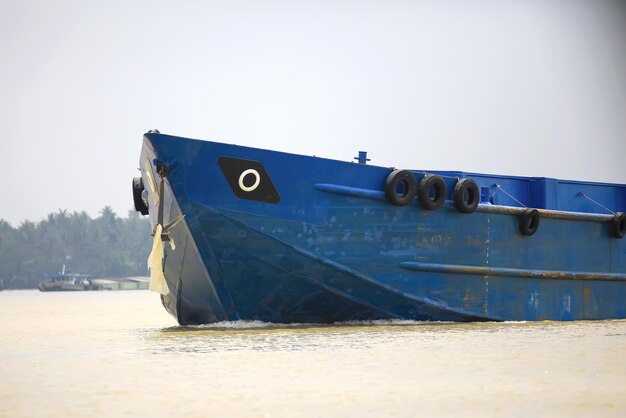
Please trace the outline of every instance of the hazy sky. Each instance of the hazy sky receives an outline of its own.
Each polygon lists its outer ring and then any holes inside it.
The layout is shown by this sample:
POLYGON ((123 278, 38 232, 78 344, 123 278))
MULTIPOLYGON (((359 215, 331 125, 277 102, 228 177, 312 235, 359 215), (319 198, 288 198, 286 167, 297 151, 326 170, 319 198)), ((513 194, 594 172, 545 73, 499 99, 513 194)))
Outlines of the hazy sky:
POLYGON ((131 177, 136 176, 143 132, 155 127, 164 133, 352 161, 358 150, 367 150, 373 164, 403 168, 446 169, 626 183, 626 1, 483 1, 218 1, 0 1, 0 154, 4 165, 0 179, 0 216, 17 227, 25 218, 37 221, 56 209, 85 210, 94 217, 107 204, 123 217, 132 206, 131 177))

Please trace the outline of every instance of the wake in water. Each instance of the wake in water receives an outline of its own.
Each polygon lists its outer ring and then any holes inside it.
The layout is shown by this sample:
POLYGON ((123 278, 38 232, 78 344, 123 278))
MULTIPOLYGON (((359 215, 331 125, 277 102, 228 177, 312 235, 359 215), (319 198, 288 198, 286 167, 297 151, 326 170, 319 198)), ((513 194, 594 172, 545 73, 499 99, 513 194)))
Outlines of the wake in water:
POLYGON ((210 324, 179 326, 171 327, 164 330, 180 331, 185 329, 194 330, 214 330, 218 331, 233 330, 277 329, 281 329, 288 328, 293 329, 304 328, 328 328, 352 326, 396 326, 419 325, 453 324, 451 322, 436 322, 409 320, 390 319, 382 319, 378 320, 359 320, 331 323, 332 324, 312 323, 276 323, 253 320, 225 321, 210 324))

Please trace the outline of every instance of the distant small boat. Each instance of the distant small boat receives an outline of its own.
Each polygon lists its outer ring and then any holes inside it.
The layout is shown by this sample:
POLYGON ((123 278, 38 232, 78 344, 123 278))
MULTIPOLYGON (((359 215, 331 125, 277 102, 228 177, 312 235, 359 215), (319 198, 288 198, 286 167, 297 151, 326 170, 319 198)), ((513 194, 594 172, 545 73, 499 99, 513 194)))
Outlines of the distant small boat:
POLYGON ((93 279, 91 275, 83 274, 70 274, 61 273, 53 275, 45 275, 46 279, 39 282, 38 287, 41 292, 59 291, 79 291, 102 290, 101 286, 93 282, 93 279))
POLYGON ((99 291, 122 290, 143 290, 148 289, 149 282, 149 278, 139 276, 120 278, 105 278, 93 279, 92 275, 84 274, 65 274, 65 266, 64 264, 59 274, 45 275, 45 280, 39 281, 38 286, 39 290, 43 292, 58 291, 99 291))
POLYGON ((153 130, 145 135, 140 160, 141 177, 133 179, 135 209, 150 216, 154 239, 149 265, 152 273, 150 288, 159 292, 164 306, 182 325, 244 319, 281 323, 305 322, 322 323, 386 318, 436 321, 569 320, 626 318, 626 185, 450 171, 401 170, 370 165, 364 151, 355 163, 175 137, 153 130))

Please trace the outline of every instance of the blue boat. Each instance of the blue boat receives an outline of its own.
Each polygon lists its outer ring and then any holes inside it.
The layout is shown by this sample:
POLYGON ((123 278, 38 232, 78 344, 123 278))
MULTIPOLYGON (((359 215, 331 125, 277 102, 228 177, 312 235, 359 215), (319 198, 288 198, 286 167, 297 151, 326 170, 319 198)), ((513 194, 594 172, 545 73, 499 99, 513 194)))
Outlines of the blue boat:
POLYGON ((354 163, 170 136, 153 130, 145 134, 140 160, 141 177, 133 179, 135 209, 150 216, 154 239, 150 260, 151 276, 150 288, 160 293, 164 307, 182 325, 241 320, 258 320, 276 323, 329 323, 358 320, 401 319, 424 321, 489 321, 572 320, 626 318, 626 185, 447 171, 404 170, 370 165, 363 151, 354 163))

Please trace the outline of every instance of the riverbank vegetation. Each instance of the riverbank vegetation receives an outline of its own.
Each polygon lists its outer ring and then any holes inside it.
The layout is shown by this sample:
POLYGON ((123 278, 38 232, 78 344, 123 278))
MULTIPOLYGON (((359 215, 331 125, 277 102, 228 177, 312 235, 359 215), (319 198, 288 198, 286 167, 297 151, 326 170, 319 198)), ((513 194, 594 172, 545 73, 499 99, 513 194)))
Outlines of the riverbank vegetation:
POLYGON ((101 210, 98 217, 92 218, 84 212, 69 213, 63 210, 50 214, 43 220, 37 223, 26 221, 16 228, 0 218, 0 277, 3 281, 5 288, 34 288, 45 274, 54 274, 60 272, 64 264, 66 273, 79 273, 90 274, 96 277, 122 277, 147 275, 146 261, 151 247, 150 226, 148 219, 131 210, 126 218, 120 218, 107 206, 101 210))

